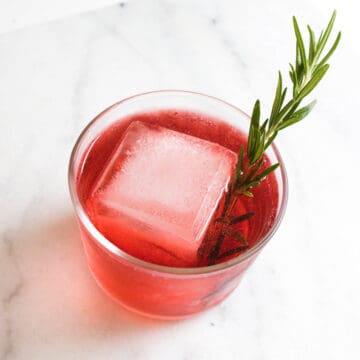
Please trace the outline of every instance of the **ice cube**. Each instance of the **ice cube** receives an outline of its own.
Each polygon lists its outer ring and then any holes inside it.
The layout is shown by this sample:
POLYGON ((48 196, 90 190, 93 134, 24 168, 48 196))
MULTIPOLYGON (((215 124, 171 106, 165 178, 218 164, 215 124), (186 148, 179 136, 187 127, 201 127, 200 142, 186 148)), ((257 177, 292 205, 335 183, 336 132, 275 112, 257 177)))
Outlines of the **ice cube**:
POLYGON ((236 154, 220 145, 162 127, 136 121, 130 124, 94 186, 91 197, 93 221, 102 233, 123 250, 143 260, 169 266, 197 266, 197 252, 210 222, 228 184, 236 162, 236 154))

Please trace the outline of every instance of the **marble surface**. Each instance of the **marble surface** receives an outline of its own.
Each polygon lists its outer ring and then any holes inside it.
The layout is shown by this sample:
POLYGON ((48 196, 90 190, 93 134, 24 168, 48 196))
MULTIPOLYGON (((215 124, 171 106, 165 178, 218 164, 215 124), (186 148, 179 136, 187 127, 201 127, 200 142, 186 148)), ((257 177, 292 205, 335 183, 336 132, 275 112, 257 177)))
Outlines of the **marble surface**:
POLYGON ((48 10, 38 13, 24 1, 16 0, 16 5, 2 1, 1 12, 3 19, 0 38, 0 318, 0 359, 324 359, 360 359, 360 239, 358 227, 359 209, 359 144, 360 124, 356 110, 359 103, 359 84, 358 9, 355 1, 260 1, 129 1, 103 7, 113 2, 92 0, 89 7, 84 1, 72 1, 64 12, 38 0, 48 10), (293 58, 293 40, 290 17, 293 13, 319 30, 326 23, 334 7, 339 11, 337 27, 345 31, 343 41, 333 60, 329 74, 315 94, 319 104, 307 120, 283 134, 277 142, 288 171, 290 186, 289 204, 283 224, 250 270, 240 286, 224 303, 209 312, 185 321, 165 322, 144 319, 119 308, 99 289, 89 274, 78 233, 67 189, 67 163, 73 145, 81 129, 100 111, 117 100, 144 91, 169 88, 194 90, 220 97, 249 112, 256 97, 262 99, 264 113, 269 109, 278 69, 287 70, 287 62, 293 58), (11 19, 21 19, 19 27, 12 24, 11 19))

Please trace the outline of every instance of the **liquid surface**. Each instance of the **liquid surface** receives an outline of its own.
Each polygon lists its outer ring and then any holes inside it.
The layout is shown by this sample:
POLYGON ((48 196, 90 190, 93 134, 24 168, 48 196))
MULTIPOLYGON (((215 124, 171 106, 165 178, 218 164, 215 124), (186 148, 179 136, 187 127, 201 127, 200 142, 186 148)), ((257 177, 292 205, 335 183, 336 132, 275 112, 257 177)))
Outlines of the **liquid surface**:
MULTIPOLYGON (((246 146, 246 136, 240 131, 216 119, 196 113, 176 110, 164 110, 143 114, 137 114, 127 118, 121 119, 103 132, 90 146, 84 157, 82 169, 77 178, 77 182, 80 198, 95 226, 112 242, 129 253, 144 260, 170 266, 186 267, 184 266, 204 266, 204 260, 192 260, 190 264, 176 259, 182 258, 180 248, 173 247, 174 256, 170 256, 155 247, 151 248, 142 247, 142 251, 138 251, 140 246, 131 248, 122 246, 120 239, 129 235, 122 227, 106 218, 94 215, 94 208, 96 200, 93 195, 94 191, 110 159, 113 155, 123 134, 130 124, 140 121, 146 124, 157 125, 218 144, 232 151, 237 153, 241 144, 246 146)), ((274 176, 270 175, 257 187, 253 191, 254 199, 243 197, 238 203, 235 209, 237 216, 249 211, 255 212, 255 216, 239 225, 237 230, 247 239, 250 248, 256 244, 271 227, 275 219, 278 202, 278 193, 277 184, 274 176)), ((223 245, 222 253, 238 245, 237 240, 227 237, 223 245)), ((149 243, 158 244, 155 239, 149 243)), ((130 228, 136 229, 135 223, 130 228)), ((225 257, 222 261, 228 260, 225 257)))

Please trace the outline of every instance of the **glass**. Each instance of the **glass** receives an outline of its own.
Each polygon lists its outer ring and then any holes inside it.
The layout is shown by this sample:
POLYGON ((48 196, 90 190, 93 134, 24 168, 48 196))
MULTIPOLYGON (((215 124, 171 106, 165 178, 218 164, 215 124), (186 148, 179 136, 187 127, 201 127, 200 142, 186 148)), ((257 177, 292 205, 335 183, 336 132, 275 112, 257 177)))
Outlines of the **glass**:
POLYGON ((216 265, 193 268, 180 268, 158 265, 138 259, 124 252, 102 235, 93 224, 87 214, 79 193, 82 189, 77 186, 86 154, 100 134, 111 125, 122 120, 132 114, 164 109, 183 109, 209 115, 242 130, 246 133, 249 125, 249 117, 239 109, 214 97, 186 91, 157 91, 134 96, 116 103, 101 113, 86 127, 77 140, 71 156, 69 168, 69 187, 79 226, 81 236, 91 272, 99 285, 113 298, 126 308, 146 316, 167 319, 176 319, 189 317, 212 307, 224 300, 238 285, 247 268, 252 264, 262 248, 274 234, 280 223, 286 207, 287 197, 287 182, 285 169, 279 153, 273 144, 267 151, 267 155, 272 163, 280 161, 282 165, 275 173, 279 196, 278 206, 274 223, 254 246, 237 257, 216 265))

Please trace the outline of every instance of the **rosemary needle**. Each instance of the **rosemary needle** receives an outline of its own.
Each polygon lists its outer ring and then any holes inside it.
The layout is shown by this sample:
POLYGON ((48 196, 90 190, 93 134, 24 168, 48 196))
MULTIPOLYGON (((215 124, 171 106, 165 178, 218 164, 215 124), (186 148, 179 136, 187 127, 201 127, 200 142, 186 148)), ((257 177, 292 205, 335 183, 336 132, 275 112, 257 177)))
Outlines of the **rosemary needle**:
POLYGON ((248 244, 245 238, 231 227, 235 224, 248 219, 255 214, 251 213, 244 214, 235 218, 232 213, 237 200, 241 196, 253 197, 252 188, 260 184, 263 179, 275 170, 281 164, 277 163, 264 168, 264 152, 274 140, 280 131, 302 120, 310 113, 316 102, 315 100, 302 107, 299 106, 318 84, 329 69, 328 61, 340 42, 341 32, 339 32, 329 50, 324 54, 336 17, 336 11, 334 11, 325 30, 321 32, 320 36, 316 38, 311 26, 307 26, 309 44, 306 48, 296 17, 292 18, 296 42, 295 64, 290 64, 289 74, 292 84, 291 99, 286 102, 287 87, 284 88, 281 72, 279 70, 276 89, 270 116, 261 122, 260 100, 256 101, 253 108, 248 136, 246 149, 241 145, 238 156, 238 160, 230 189, 225 198, 225 204, 220 217, 215 220, 223 226, 208 256, 209 265, 213 264, 218 260, 246 249, 248 244), (230 250, 223 254, 220 253, 222 242, 227 234, 240 242, 241 246, 230 250))

